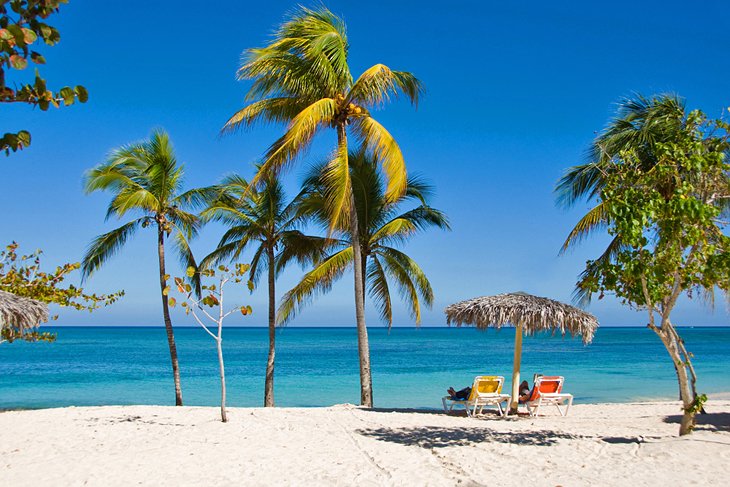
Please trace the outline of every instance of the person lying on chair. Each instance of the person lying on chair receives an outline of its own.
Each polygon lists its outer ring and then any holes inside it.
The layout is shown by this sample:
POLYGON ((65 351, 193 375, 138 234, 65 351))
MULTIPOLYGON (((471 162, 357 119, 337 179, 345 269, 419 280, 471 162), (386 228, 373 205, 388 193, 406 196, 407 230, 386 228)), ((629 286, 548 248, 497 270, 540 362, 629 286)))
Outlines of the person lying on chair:
POLYGON ((456 391, 453 387, 449 387, 447 391, 450 396, 451 400, 466 400, 468 399, 472 389, 471 387, 467 387, 458 391, 456 391))

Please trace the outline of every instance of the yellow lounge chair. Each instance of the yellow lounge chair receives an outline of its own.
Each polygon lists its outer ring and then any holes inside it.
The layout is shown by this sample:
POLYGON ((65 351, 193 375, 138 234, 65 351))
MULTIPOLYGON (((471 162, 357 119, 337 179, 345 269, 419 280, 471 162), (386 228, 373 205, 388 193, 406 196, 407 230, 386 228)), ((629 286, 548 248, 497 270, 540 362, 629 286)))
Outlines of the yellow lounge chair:
POLYGON ((500 376, 477 376, 474 380, 470 394, 468 398, 464 400, 455 399, 450 396, 444 396, 442 399, 443 408, 446 413, 453 411, 454 406, 460 405, 464 407, 469 417, 474 416, 478 414, 482 414, 484 407, 490 405, 496 405, 499 416, 504 416, 506 412, 506 407, 502 407, 502 403, 509 401, 510 395, 501 393, 504 382, 504 377, 500 376))

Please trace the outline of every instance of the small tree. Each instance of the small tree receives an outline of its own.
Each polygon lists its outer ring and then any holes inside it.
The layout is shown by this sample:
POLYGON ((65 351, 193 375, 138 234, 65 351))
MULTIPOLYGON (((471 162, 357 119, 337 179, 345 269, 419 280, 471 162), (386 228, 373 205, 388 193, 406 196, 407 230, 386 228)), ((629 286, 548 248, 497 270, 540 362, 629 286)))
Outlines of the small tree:
POLYGON ((683 407, 680 435, 691 433, 696 415, 707 397, 696 392, 696 376, 691 360, 691 356, 671 319, 671 314, 681 294, 690 297, 699 293, 711 302, 717 287, 727 295, 730 290, 730 238, 726 233, 730 203, 730 165, 728 161, 728 124, 722 121, 707 121, 700 110, 689 113, 685 124, 669 142, 655 143, 652 148, 657 155, 657 164, 650 168, 644 167, 635 151, 624 151, 605 168, 605 186, 600 194, 607 213, 609 234, 620 238, 622 245, 611 260, 588 261, 586 272, 587 278, 581 284, 588 292, 613 293, 625 304, 648 312, 648 327, 658 335, 670 356, 676 370, 683 407))
MULTIPOLYGON (((68 263, 58 267, 51 273, 41 271, 41 250, 37 250, 31 254, 19 256, 17 252, 18 246, 17 242, 13 242, 0 252, 0 290, 45 303, 51 303, 80 310, 92 311, 100 307, 112 304, 123 295, 123 291, 106 295, 86 294, 83 289, 74 286, 62 287, 61 285, 68 275, 80 267, 80 263, 68 263)), ((4 341, 12 342, 16 340, 32 341, 55 341, 55 334, 41 333, 34 329, 22 329, 11 323, 0 323, 0 343, 4 341)), ((54 320, 59 317, 55 315, 50 318, 54 320)))
MULTIPOLYGON (((218 267, 217 271, 210 269, 197 270, 190 266, 187 271, 187 277, 192 278, 197 274, 202 284, 203 277, 216 279, 217 284, 201 285, 202 295, 201 299, 197 297, 191 285, 185 282, 182 278, 176 277, 174 280, 178 291, 184 296, 184 300, 181 304, 187 314, 192 314, 197 322, 216 342, 221 385, 221 416, 222 422, 227 422, 226 405, 226 395, 225 372, 222 345, 222 329, 224 319, 233 313, 240 312, 245 316, 251 314, 252 310, 250 306, 237 306, 226 312, 224 308, 224 287, 228 282, 240 283, 245 280, 245 275, 250 266, 246 264, 236 264, 233 271, 222 265, 218 267), (201 314, 206 319, 216 324, 217 330, 214 334, 201 318, 201 314), (217 316, 212 315, 205 308, 218 308, 217 316)), ((169 297, 169 304, 174 307, 176 303, 175 298, 169 297)), ((253 288, 253 281, 248 281, 249 290, 253 288)))
MULTIPOLYGON (((83 104, 88 100, 88 94, 84 86, 63 87, 57 93, 47 89, 46 82, 36 69, 33 83, 20 84, 13 87, 7 86, 6 69, 25 70, 30 62, 39 65, 45 64, 45 58, 34 49, 40 40, 51 47, 61 40, 58 30, 44 22, 52 14, 58 12, 60 4, 66 4, 68 0, 12 0, 0 2, 0 103, 22 103, 37 106, 45 112, 50 107, 69 106, 77 100, 83 104)), ((22 130, 16 133, 5 133, 0 139, 0 149, 8 154, 30 145, 31 137, 29 132, 22 130)))

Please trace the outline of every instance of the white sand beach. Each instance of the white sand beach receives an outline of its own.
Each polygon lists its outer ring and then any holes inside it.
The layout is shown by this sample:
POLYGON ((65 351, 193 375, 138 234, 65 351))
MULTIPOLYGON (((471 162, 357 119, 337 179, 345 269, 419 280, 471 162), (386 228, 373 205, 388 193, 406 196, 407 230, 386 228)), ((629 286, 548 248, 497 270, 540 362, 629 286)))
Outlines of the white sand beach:
POLYGON ((730 400, 711 400, 707 407, 711 414, 700 416, 697 429, 690 437, 677 437, 679 403, 654 403, 575 405, 567 417, 560 417, 555 410, 547 410, 545 417, 500 419, 493 415, 476 419, 433 412, 364 410, 348 404, 325 408, 230 408, 228 424, 220 423, 217 408, 145 406, 82 407, 0 412, 1 455, 0 486, 152 485, 159 486, 216 485, 499 485, 503 486, 644 485, 726 485, 727 467, 730 463, 730 400))

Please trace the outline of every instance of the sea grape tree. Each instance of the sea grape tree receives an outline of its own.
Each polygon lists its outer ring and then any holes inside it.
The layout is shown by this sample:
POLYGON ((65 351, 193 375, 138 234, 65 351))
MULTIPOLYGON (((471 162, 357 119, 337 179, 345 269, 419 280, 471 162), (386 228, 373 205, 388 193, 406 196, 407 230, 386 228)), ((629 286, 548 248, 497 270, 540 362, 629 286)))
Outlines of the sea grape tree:
POLYGON ((599 195, 607 217, 608 232, 623 243, 611 258, 588 261, 581 284, 589 293, 612 293, 625 304, 647 312, 648 326, 662 341, 675 367, 683 406, 680 435, 691 433, 696 416, 707 396, 696 392, 696 377, 691 355, 670 316, 682 295, 690 298, 701 297, 712 303, 717 290, 727 297, 730 290, 730 238, 727 234, 730 203, 730 174, 728 134, 729 125, 721 120, 709 121, 700 110, 688 114, 681 127, 664 142, 656 142, 651 149, 656 155, 656 164, 650 167, 645 166, 635 150, 625 150, 602 166, 604 185, 599 195))
MULTIPOLYGON (((68 307, 78 310, 92 311, 100 307, 110 305, 124 295, 123 291, 110 294, 88 294, 81 288, 72 285, 64 286, 63 283, 69 274, 79 269, 80 263, 67 263, 57 267, 51 272, 41 271, 41 259, 42 251, 38 250, 28 255, 18 255, 19 244, 13 242, 0 251, 0 290, 45 303, 52 303, 64 307, 68 307)), ((54 341, 55 334, 40 332, 36 329, 22 329, 11 323, 0 323, 1 331, 0 341, 6 341, 11 342, 16 340, 35 341, 54 341)), ((50 318, 54 321, 59 316, 55 315, 50 318)))
MULTIPOLYGON (((235 306, 226 311, 224 307, 224 288, 227 284, 232 282, 236 284, 246 281, 249 289, 253 290, 253 282, 245 278, 250 266, 246 264, 235 264, 232 269, 221 264, 216 270, 210 269, 197 269, 191 266, 187 270, 187 278, 192 279, 198 277, 202 292, 199 298, 192 286, 183 278, 175 277, 174 281, 178 292, 185 298, 181 304, 187 314, 191 314, 204 331, 214 339, 216 343, 221 386, 221 422, 227 422, 225 369, 222 346, 222 332, 224 319, 234 313, 240 313, 245 316, 252 313, 252 306, 235 306), (201 284, 207 278, 216 282, 213 284, 201 284), (214 333, 210 328, 206 323, 214 324, 216 328, 214 333)), ((168 301, 170 306, 174 307, 177 301, 171 296, 168 301)))
MULTIPOLYGON (((6 75, 10 70, 26 70, 31 63, 37 66, 47 63, 44 57, 37 49, 42 42, 51 47, 61 41, 58 30, 45 22, 47 18, 58 11, 61 4, 65 4, 68 0, 3 0, 0 4, 0 103, 21 103, 36 106, 45 111, 52 107, 68 106, 78 101, 84 104, 88 98, 87 90, 82 86, 64 87, 57 91, 50 90, 36 67, 33 83, 23 82, 9 85, 6 75)), ((18 132, 6 133, 0 137, 0 149, 8 154, 27 147, 31 141, 31 134, 24 129, 18 132)))

